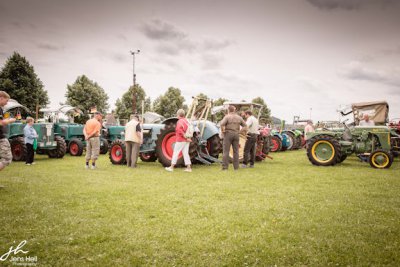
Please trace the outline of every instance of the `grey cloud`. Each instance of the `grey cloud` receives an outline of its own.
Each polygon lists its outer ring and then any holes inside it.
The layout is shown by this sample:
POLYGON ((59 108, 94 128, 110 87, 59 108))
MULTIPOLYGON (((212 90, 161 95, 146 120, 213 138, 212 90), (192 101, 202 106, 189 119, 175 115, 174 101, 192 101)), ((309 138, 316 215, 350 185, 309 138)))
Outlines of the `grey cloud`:
POLYGON ((353 80, 368 81, 380 83, 396 87, 400 87, 400 72, 396 71, 385 71, 372 69, 365 67, 362 63, 358 62, 350 62, 340 73, 341 75, 349 79, 353 80))
POLYGON ((44 50, 56 51, 63 50, 64 48, 64 46, 60 46, 52 44, 46 43, 40 43, 36 45, 38 46, 37 47, 44 50))
POLYGON ((129 53, 124 54, 119 52, 109 51, 110 50, 98 49, 96 53, 98 57, 104 60, 111 60, 116 63, 124 63, 129 61, 132 57, 129 53))
POLYGON ((222 40, 208 39, 204 41, 203 46, 204 49, 215 50, 219 50, 224 49, 232 45, 234 42, 230 40, 222 40))
POLYGON ((141 30, 145 35, 147 37, 150 39, 157 40, 181 40, 186 38, 187 34, 182 31, 178 29, 173 25, 162 21, 157 19, 155 19, 150 22, 143 25, 142 24, 141 30))
POLYGON ((380 52, 382 52, 382 54, 391 56, 392 55, 400 55, 400 45, 396 46, 398 47, 392 48, 384 49, 380 52))
POLYGON ((162 54, 171 55, 171 56, 175 56, 180 54, 180 50, 177 46, 169 44, 161 44, 156 47, 156 51, 162 54))
POLYGON ((393 0, 305 0, 308 2, 312 5, 322 10, 330 11, 333 10, 358 10, 367 6, 372 5, 377 5, 381 7, 386 7, 397 3, 393 0))
POLYGON ((219 56, 212 54, 204 54, 202 57, 202 68, 205 70, 209 70, 216 69, 220 68, 223 61, 223 58, 219 56))
POLYGON ((121 33, 116 36, 116 37, 121 40, 126 41, 129 39, 123 34, 121 33))

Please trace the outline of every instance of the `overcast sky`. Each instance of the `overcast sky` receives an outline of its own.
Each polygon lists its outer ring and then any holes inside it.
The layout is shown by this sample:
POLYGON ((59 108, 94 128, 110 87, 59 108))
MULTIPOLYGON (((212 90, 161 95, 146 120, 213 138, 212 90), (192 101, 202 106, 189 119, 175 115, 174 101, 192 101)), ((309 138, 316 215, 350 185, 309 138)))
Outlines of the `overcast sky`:
POLYGON ((15 50, 29 60, 48 91, 52 108, 65 100, 66 85, 73 83, 78 76, 84 74, 102 86, 110 98, 109 104, 113 107, 116 100, 132 85, 132 57, 129 50, 141 49, 136 58, 137 81, 153 100, 172 86, 180 88, 186 100, 202 92, 214 99, 222 97, 235 101, 248 100, 258 96, 263 97, 272 111, 272 115, 291 121, 295 114, 307 119, 311 115, 313 120, 330 120, 338 118, 336 110, 339 106, 362 101, 387 100, 390 105, 390 117, 400 117, 400 1, 388 0, 206 0, 199 1, 183 0, 116 0, 112 1, 92 0, 0 0, 0 68, 15 50))

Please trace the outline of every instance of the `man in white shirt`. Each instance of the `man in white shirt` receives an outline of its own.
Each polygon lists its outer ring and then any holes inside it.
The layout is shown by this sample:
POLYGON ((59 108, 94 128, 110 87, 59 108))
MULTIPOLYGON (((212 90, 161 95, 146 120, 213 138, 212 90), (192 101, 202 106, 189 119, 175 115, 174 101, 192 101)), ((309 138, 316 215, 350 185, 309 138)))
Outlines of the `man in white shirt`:
POLYGON ((360 121, 359 126, 375 126, 375 124, 373 120, 370 120, 369 116, 368 114, 364 114, 363 117, 364 118, 360 121))
POLYGON ((252 115, 252 111, 248 110, 246 110, 244 115, 246 119, 246 123, 248 130, 247 134, 247 138, 244 149, 244 158, 242 166, 242 168, 246 168, 248 163, 250 163, 250 168, 254 167, 256 152, 257 139, 259 134, 259 123, 257 119, 252 115))

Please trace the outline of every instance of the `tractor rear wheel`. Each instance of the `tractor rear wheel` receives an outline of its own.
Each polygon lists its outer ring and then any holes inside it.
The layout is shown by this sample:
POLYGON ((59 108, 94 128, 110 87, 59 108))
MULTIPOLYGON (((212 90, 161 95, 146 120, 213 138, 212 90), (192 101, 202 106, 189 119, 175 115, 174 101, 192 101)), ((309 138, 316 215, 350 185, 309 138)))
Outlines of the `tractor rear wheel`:
POLYGON ((281 150, 282 148, 282 140, 277 136, 271 136, 271 147, 270 151, 272 152, 276 152, 281 150))
POLYGON ((100 147, 100 154, 107 154, 107 153, 109 149, 109 144, 107 140, 105 139, 101 139, 102 143, 102 145, 100 147))
POLYGON ((312 164, 319 166, 328 166, 337 164, 340 160, 342 155, 341 150, 340 144, 336 139, 331 136, 325 135, 314 136, 311 140, 310 138, 310 143, 307 149, 307 154, 308 158, 312 164))
POLYGON ((117 165, 121 165, 126 163, 126 148, 125 144, 122 140, 116 139, 111 144, 110 149, 109 158, 112 163, 113 164, 117 165))
POLYGON ((270 147, 269 140, 269 136, 263 136, 259 135, 257 138, 256 157, 256 161, 262 161, 267 157, 265 156, 269 153, 270 147))
POLYGON ((81 140, 76 138, 74 138, 69 142, 68 151, 71 156, 81 156, 83 152, 84 146, 81 140))
POLYGON ((10 143, 12 154, 13 161, 23 161, 26 159, 27 151, 26 145, 23 137, 15 137, 17 138, 13 138, 10 143))
POLYGON ((371 167, 379 169, 390 168, 393 162, 393 156, 389 153, 383 150, 379 149, 370 154, 369 159, 369 163, 371 167))
POLYGON ((60 137, 61 136, 57 136, 55 137, 56 145, 56 149, 46 151, 49 157, 50 158, 63 158, 66 152, 67 148, 64 138, 60 137))
POLYGON ((289 145, 287 146, 287 150, 291 150, 295 149, 297 144, 295 135, 291 132, 285 132, 288 137, 289 145))
POLYGON ((156 156, 155 152, 143 152, 145 153, 140 153, 139 155, 140 159, 144 162, 155 162, 157 160, 157 156, 156 156))
MULTIPOLYGON (((173 154, 174 147, 176 140, 175 130, 176 124, 171 122, 164 127, 157 136, 156 147, 156 155, 160 163, 165 167, 170 167, 173 154)), ((191 141, 189 149, 189 155, 192 162, 193 163, 195 157, 197 152, 197 145, 196 141, 191 141)), ((177 161, 176 166, 184 166, 184 160, 181 152, 177 161)), ((192 140, 196 140, 196 136, 193 136, 192 140)))
POLYGON ((222 143, 220 138, 218 134, 217 134, 207 139, 207 148, 209 155, 215 158, 218 158, 220 153, 222 153, 222 143))

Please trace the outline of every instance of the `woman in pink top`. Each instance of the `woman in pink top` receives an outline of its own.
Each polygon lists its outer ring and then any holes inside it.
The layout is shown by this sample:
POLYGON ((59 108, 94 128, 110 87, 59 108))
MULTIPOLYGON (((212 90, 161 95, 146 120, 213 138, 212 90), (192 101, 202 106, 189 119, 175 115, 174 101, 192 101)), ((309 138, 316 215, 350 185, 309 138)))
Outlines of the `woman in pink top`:
POLYGON ((191 163, 189 153, 189 147, 191 140, 186 138, 184 135, 189 125, 188 121, 185 117, 185 112, 183 109, 179 109, 177 113, 177 116, 179 119, 176 125, 176 142, 174 146, 174 149, 170 167, 168 167, 164 168, 168 171, 172 172, 177 162, 179 153, 182 151, 186 168, 184 171, 188 172, 192 171, 191 167, 191 163))

